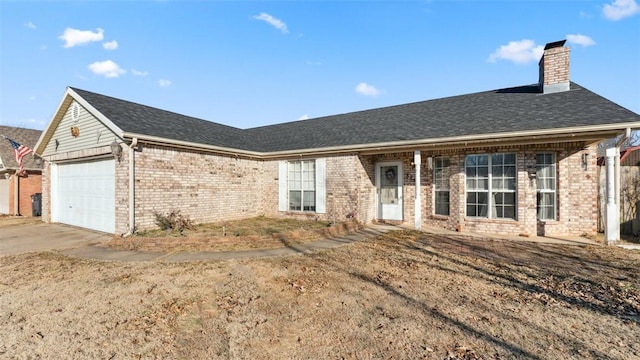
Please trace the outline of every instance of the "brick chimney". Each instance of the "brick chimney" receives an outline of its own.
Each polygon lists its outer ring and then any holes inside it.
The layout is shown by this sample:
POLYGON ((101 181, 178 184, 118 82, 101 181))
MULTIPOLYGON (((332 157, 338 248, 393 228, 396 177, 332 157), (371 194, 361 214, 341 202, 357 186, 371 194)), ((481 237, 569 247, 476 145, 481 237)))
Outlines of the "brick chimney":
POLYGON ((545 44, 543 55, 539 63, 539 79, 538 86, 541 92, 545 94, 566 91, 570 89, 569 66, 569 61, 570 49, 563 46, 567 40, 563 40, 545 44))

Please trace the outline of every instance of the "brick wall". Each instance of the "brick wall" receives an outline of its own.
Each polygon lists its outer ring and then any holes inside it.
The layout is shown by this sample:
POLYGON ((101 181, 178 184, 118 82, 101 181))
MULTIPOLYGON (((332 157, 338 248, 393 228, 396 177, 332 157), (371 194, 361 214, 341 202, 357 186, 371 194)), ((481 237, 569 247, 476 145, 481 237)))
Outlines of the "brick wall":
MULTIPOLYGON (((277 178, 277 163, 272 173, 265 174, 264 163, 259 161, 171 148, 145 145, 140 152, 136 152, 136 171, 135 175, 136 187, 135 199, 136 225, 138 229, 155 228, 154 213, 166 213, 173 210, 178 210, 198 223, 216 222, 256 216, 265 214, 263 189, 271 195, 274 191, 271 178, 277 178)), ((126 188, 120 185, 117 190, 121 192, 126 188)), ((277 211, 277 191, 274 207, 277 211)), ((268 167, 273 170, 273 166, 268 167)))
POLYGON ((574 235, 593 234, 597 232, 597 157, 596 145, 585 147, 578 147, 561 151, 558 155, 558 221, 540 222, 538 232, 545 235, 576 234, 574 235), (582 158, 585 153, 587 157, 587 164, 585 170, 582 158))
POLYGON ((41 219, 45 222, 51 222, 51 175, 51 166, 49 161, 44 161, 42 172, 42 215, 41 219))
MULTIPOLYGON (((453 230, 499 234, 533 236, 540 235, 573 235, 592 234, 597 231, 597 199, 596 152, 594 146, 585 147, 584 143, 564 143, 554 144, 470 149, 460 150, 451 150, 436 152, 423 150, 421 172, 422 222, 424 226, 443 228, 453 230), (465 155, 475 153, 516 153, 517 183, 516 198, 517 204, 516 219, 494 219, 466 217, 465 155), (553 152, 557 157, 557 219, 552 221, 538 221, 536 205, 537 197, 536 180, 530 178, 527 169, 535 167, 536 153, 553 152), (449 174, 450 216, 434 215, 433 170, 427 168, 427 157, 446 156, 450 162, 449 174), (582 167, 582 154, 587 154, 587 168, 582 167)), ((403 207, 404 223, 414 224, 415 185, 415 170, 412 166, 413 152, 360 156, 360 166, 367 175, 367 182, 359 187, 366 190, 359 198, 368 198, 369 215, 374 214, 366 220, 375 219, 376 210, 375 195, 375 164, 379 162, 394 161, 401 161, 404 169, 403 207)))
MULTIPOLYGON (((485 148, 434 152, 422 149, 421 179, 422 225, 449 229, 513 235, 551 235, 592 233, 596 231, 597 214, 596 203, 596 150, 577 143, 530 146, 485 148), (517 219, 466 218, 465 154, 510 152, 517 153, 517 219), (535 153, 551 151, 557 153, 558 189, 558 220, 538 222, 536 218, 536 181, 530 179, 526 169, 535 165, 535 153), (450 216, 434 215, 433 170, 427 167, 427 157, 444 156, 449 157, 450 216), (584 169, 582 163, 582 154, 588 154, 588 167, 584 169)), ((222 221, 262 215, 271 216, 315 218, 333 221, 343 221, 352 215, 360 222, 367 223, 377 218, 375 171, 376 162, 399 161, 403 163, 403 219, 406 224, 413 224, 415 213, 415 169, 412 165, 414 152, 403 152, 375 155, 359 155, 355 154, 326 157, 326 213, 278 212, 278 160, 263 161, 156 146, 145 145, 135 155, 135 202, 136 224, 138 230, 155 228, 154 212, 165 213, 175 209, 199 223, 222 221)), ((129 151, 125 149, 122 160, 116 164, 116 233, 125 233, 129 226, 129 151)), ((43 174, 43 219, 50 220, 50 168, 47 162, 43 174)))
POLYGON ((546 50, 542 59, 542 64, 541 64, 543 80, 543 85, 551 85, 565 82, 569 82, 569 73, 570 49, 565 47, 557 47, 546 50))
POLYGON ((24 216, 31 217, 33 214, 32 200, 31 196, 42 191, 42 175, 38 172, 29 171, 27 177, 17 177, 13 173, 10 179, 9 188, 9 210, 10 214, 16 214, 16 209, 19 215, 24 216), (18 187, 18 203, 15 202, 16 186, 18 187))

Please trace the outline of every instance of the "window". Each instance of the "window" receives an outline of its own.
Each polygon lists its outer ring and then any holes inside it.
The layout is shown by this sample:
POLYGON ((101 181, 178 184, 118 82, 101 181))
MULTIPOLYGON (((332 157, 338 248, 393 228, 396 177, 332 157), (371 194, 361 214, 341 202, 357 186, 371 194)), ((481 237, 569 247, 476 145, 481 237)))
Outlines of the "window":
POLYGON ((536 172, 537 194, 537 220, 555 220, 556 216, 556 161, 554 153, 543 153, 539 154, 536 154, 536 172))
POLYGON ((467 192, 466 215, 472 217, 501 218, 516 219, 516 155, 512 153, 499 153, 495 154, 467 155, 465 161, 466 185, 467 192))
POLYGON ((433 179, 435 192, 434 213, 438 215, 450 215, 449 193, 449 173, 448 169, 449 165, 449 159, 442 157, 434 157, 433 179))
POLYGON ((321 213, 325 213, 326 209, 325 175, 326 171, 326 158, 320 158, 313 160, 279 161, 279 182, 278 211, 303 211, 321 213))
POLYGON ((296 161, 288 162, 288 178, 289 200, 289 210, 296 211, 315 211, 315 161, 311 160, 312 161, 296 161))

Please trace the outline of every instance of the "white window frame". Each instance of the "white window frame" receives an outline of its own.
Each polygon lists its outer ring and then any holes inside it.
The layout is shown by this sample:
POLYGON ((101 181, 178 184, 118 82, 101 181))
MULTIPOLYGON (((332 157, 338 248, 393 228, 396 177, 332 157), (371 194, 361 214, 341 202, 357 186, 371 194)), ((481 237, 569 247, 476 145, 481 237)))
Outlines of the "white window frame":
POLYGON ((546 221, 557 219, 557 166, 556 153, 551 152, 536 153, 536 214, 537 220, 546 221), (552 194, 552 204, 548 205, 544 205, 544 207, 552 209, 552 217, 545 217, 541 216, 541 207, 540 203, 542 194, 552 194), (547 188, 544 183, 548 183, 552 184, 552 188, 547 188), (543 156, 544 160, 541 164, 539 161, 539 156, 543 156))
POLYGON ((288 161, 288 175, 289 211, 315 212, 315 202, 315 160, 299 160, 297 161, 288 161), (293 194, 299 194, 294 197, 293 194), (297 197, 297 201, 293 199, 297 197))
POLYGON ((517 200, 517 153, 508 152, 504 153, 470 154, 465 156, 465 188, 466 192, 465 197, 465 213, 467 217, 480 218, 495 219, 516 220, 518 215, 517 200), (497 207, 501 205, 496 203, 495 196, 499 194, 513 194, 513 217, 497 216, 497 207), (475 215, 469 215, 469 193, 486 194, 486 214, 481 214, 480 207, 484 204, 477 201, 474 203, 476 207, 475 215), (493 156, 501 155, 503 158, 508 155, 512 155, 514 160, 512 163, 493 164, 493 156), (513 176, 505 176, 504 168, 512 166, 514 171, 513 176), (493 169, 500 166, 504 169, 501 172, 503 176, 496 176, 493 169), (476 156, 476 164, 473 166, 469 166, 468 158, 476 156), (469 168, 475 168, 475 176, 469 176, 469 168), (486 157, 486 164, 479 164, 480 157, 486 157), (512 184, 513 189, 504 185, 506 184, 512 184), (502 183, 501 187, 494 184, 502 183))
POLYGON ((289 193, 289 183, 288 179, 289 175, 289 163, 299 162, 302 160, 295 160, 287 161, 285 160, 279 161, 279 191, 278 210, 285 212, 294 212, 319 213, 321 214, 326 212, 326 158, 318 158, 316 159, 306 159, 302 161, 315 161, 315 211, 307 210, 290 210, 289 193))
POLYGON ((434 191, 433 212, 435 215, 448 216, 450 215, 450 199, 449 176, 449 171, 450 161, 448 157, 435 157, 433 160, 433 179, 434 191), (446 193, 446 213, 439 213, 438 211, 441 207, 438 201, 439 198, 438 194, 446 193))

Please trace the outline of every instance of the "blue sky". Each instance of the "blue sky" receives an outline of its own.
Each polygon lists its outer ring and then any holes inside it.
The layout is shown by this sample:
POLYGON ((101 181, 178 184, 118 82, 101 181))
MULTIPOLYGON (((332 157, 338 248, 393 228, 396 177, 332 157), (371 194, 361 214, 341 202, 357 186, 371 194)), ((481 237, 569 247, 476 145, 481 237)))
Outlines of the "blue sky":
POLYGON ((537 65, 543 44, 565 38, 571 50, 571 80, 635 112, 640 114, 640 7, 638 0, 566 1, 178 1, 0 1, 0 125, 44 129, 53 116, 67 85, 241 128, 252 127, 475 92, 536 83, 538 74, 537 65))

